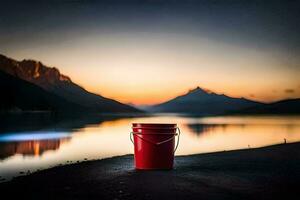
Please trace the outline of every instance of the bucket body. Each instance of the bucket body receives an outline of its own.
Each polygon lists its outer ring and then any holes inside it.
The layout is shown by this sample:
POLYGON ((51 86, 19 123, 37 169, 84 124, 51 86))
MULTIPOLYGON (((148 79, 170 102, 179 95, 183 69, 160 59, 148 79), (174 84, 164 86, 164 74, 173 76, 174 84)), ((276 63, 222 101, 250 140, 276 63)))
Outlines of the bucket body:
POLYGON ((176 132, 177 128, 177 124, 156 124, 136 123, 132 124, 134 147, 134 157, 135 165, 136 169, 172 169, 174 160, 175 137, 177 134, 176 132))

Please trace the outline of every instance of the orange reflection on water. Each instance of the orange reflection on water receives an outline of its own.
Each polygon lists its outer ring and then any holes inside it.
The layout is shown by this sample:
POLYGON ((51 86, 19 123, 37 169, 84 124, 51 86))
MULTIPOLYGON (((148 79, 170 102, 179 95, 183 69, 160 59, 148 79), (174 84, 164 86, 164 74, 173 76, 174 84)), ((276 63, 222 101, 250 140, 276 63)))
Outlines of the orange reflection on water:
POLYGON ((186 153, 209 152, 228 150, 249 148, 256 147, 260 147, 280 143, 284 143, 285 139, 289 142, 295 142, 300 140, 300 125, 280 125, 276 124, 272 125, 240 124, 212 125, 194 124, 192 125, 186 125, 186 133, 193 134, 188 136, 188 139, 183 137, 182 140, 185 140, 181 143, 188 143, 188 148, 182 149, 181 153, 186 154, 186 153), (199 126, 203 126, 203 128, 199 128, 199 126))
POLYGON ((51 151, 58 150, 63 143, 68 141, 70 139, 66 138, 62 138, 64 139, 46 140, 36 140, 28 141, 12 142, 0 143, 0 158, 5 158, 18 154, 29 156, 41 156, 44 152, 49 151, 51 151))

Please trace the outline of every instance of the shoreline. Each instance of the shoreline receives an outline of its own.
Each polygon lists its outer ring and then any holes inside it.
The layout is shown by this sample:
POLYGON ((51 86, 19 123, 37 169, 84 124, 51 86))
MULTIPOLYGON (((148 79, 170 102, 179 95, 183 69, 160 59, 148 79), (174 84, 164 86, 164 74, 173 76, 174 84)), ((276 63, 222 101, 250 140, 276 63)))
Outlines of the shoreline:
POLYGON ((14 197, 21 195, 26 199, 40 199, 42 194, 44 199, 156 199, 160 198, 169 199, 199 199, 199 197, 206 199, 279 199, 291 197, 297 193, 300 180, 300 142, 294 143, 280 144, 264 147, 208 153, 180 156, 176 156, 174 170, 155 170, 147 171, 135 170, 133 164, 133 155, 126 155, 59 166, 44 170, 35 172, 29 175, 17 177, 9 181, 0 183, 0 191, 3 196, 8 195, 14 197), (19 191, 17 194, 13 191, 19 191))

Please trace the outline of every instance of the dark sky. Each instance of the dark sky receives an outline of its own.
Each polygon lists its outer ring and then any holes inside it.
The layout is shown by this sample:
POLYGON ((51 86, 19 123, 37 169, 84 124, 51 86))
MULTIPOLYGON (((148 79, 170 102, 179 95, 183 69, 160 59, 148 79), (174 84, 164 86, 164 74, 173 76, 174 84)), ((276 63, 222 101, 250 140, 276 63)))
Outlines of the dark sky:
POLYGON ((42 34, 70 30, 78 31, 102 26, 115 31, 120 30, 124 31, 129 30, 141 31, 186 32, 190 34, 204 33, 209 37, 218 40, 226 40, 260 47, 265 45, 276 48, 281 48, 291 52, 295 51, 299 52, 300 46, 300 1, 262 1, 230 0, 226 1, 220 0, 209 0, 187 1, 181 0, 149 1, 109 0, 105 1, 85 0, 78 0, 60 1, 56 0, 48 1, 32 1, 34 0, 24 1, 5 0, 1 2, 0 13, 0 33, 2 37, 1 43, 5 45, 8 43, 12 44, 21 40, 31 40, 35 37, 39 38, 42 34))

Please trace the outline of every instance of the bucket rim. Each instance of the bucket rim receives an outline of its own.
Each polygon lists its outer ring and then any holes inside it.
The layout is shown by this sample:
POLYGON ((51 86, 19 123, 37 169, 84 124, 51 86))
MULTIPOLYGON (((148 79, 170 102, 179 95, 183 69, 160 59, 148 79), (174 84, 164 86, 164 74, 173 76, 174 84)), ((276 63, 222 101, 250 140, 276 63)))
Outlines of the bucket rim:
POLYGON ((132 132, 133 135, 137 134, 138 135, 175 135, 175 136, 179 134, 177 133, 148 133, 136 132, 132 132))
POLYGON ((132 128, 150 128, 165 129, 173 129, 177 128, 177 124, 175 123, 132 123, 132 128))

